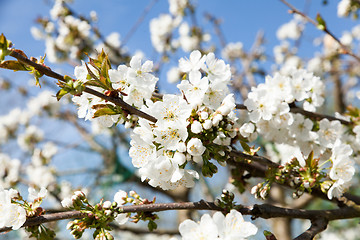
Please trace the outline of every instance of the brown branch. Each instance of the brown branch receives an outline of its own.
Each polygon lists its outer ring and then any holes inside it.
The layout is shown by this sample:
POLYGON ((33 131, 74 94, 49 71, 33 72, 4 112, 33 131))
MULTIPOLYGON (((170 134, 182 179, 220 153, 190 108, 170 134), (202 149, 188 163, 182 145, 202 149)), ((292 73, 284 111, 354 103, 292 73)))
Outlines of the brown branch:
POLYGON ((237 209, 240 212, 245 215, 251 215, 256 218, 259 217, 266 219, 273 218, 282 217, 286 218, 309 219, 314 219, 321 218, 326 219, 329 221, 343 219, 348 219, 360 217, 360 212, 354 208, 350 207, 346 207, 337 209, 325 210, 311 210, 295 209, 279 207, 267 204, 255 205, 254 206, 237 209))
POLYGON ((233 150, 233 151, 230 152, 230 156, 237 158, 239 158, 242 160, 249 160, 257 162, 266 166, 277 167, 280 165, 271 161, 271 160, 261 156, 255 155, 251 155, 243 153, 242 152, 233 150))
MULTIPOLYGON (((327 119, 331 121, 339 121, 343 124, 346 125, 350 125, 353 124, 349 121, 334 117, 329 115, 316 113, 314 112, 307 111, 301 108, 297 107, 290 106, 290 112, 295 113, 299 113, 314 120, 318 120, 327 119)), ((236 104, 236 109, 247 110, 246 106, 243 104, 236 104)))
POLYGON ((328 221, 326 219, 322 218, 318 218, 318 219, 313 220, 312 219, 310 228, 308 229, 303 233, 294 239, 295 240, 311 240, 319 233, 323 231, 327 228, 328 221))
MULTIPOLYGON (((100 98, 113 103, 118 106, 119 106, 126 110, 132 114, 136 115, 143 118, 155 123, 158 120, 152 116, 133 107, 125 102, 120 98, 117 98, 105 95, 101 93, 90 88, 86 87, 84 91, 100 98)), ((40 72, 47 76, 57 79, 62 82, 65 82, 64 78, 65 77, 61 75, 42 65, 36 63, 25 57, 17 52, 13 49, 8 49, 11 51, 10 56, 11 56, 17 59, 21 62, 27 65, 29 65, 33 67, 40 72)))
POLYGON ((314 20, 312 19, 304 13, 297 9, 292 5, 286 1, 284 0, 279 0, 282 2, 291 9, 291 13, 295 13, 301 16, 316 27, 327 34, 336 41, 339 45, 341 49, 343 54, 346 54, 353 57, 354 58, 358 61, 360 62, 360 57, 354 54, 348 47, 341 43, 341 42, 325 25, 323 29, 318 28, 318 23, 314 20))
POLYGON ((295 113, 299 113, 310 118, 314 120, 318 120, 327 119, 331 121, 336 121, 336 120, 341 122, 341 123, 345 125, 349 125, 353 124, 349 121, 338 118, 328 115, 316 113, 304 110, 304 109, 296 107, 291 107, 290 110, 290 112, 295 113))
MULTIPOLYGON (((347 219, 360 217, 360 212, 354 208, 348 207, 338 209, 324 210, 304 210, 284 208, 266 204, 256 205, 246 207, 239 205, 235 207, 235 208, 244 215, 250 215, 254 218, 260 217, 265 219, 283 217, 287 218, 310 219, 316 219, 320 218, 325 219, 328 221, 342 219, 347 219)), ((208 210, 223 211, 223 208, 216 206, 214 202, 207 202, 202 200, 198 202, 165 203, 149 204, 142 205, 126 206, 122 207, 123 213, 148 212, 156 212, 172 210, 208 210)), ((23 227, 39 225, 39 224, 61 220, 85 217, 88 214, 77 211, 68 211, 66 212, 62 212, 54 213, 27 219, 23 227)), ((1 228, 0 232, 3 232, 11 230, 11 228, 1 228)))
MULTIPOLYGON (((171 210, 184 210, 188 209, 201 210, 211 210, 222 211, 223 209, 215 205, 213 202, 200 201, 198 202, 192 202, 170 203, 166 203, 148 204, 142 205, 124 206, 122 209, 124 213, 147 212, 157 212, 171 210)), ((67 212, 62 212, 47 214, 37 217, 32 218, 28 218, 22 227, 33 226, 38 225, 44 223, 50 222, 67 219, 80 218, 85 217, 88 213, 83 213, 79 211, 65 211, 67 212)), ((0 232, 6 232, 12 229, 7 227, 5 228, 0 228, 0 232)))
MULTIPOLYGON (((145 228, 137 228, 125 226, 120 226, 117 224, 115 224, 111 223, 110 225, 112 229, 120 231, 125 231, 130 232, 136 234, 150 234, 149 229, 145 228)), ((157 229, 151 232, 152 234, 161 235, 179 235, 179 230, 177 229, 170 230, 162 229, 157 229)))

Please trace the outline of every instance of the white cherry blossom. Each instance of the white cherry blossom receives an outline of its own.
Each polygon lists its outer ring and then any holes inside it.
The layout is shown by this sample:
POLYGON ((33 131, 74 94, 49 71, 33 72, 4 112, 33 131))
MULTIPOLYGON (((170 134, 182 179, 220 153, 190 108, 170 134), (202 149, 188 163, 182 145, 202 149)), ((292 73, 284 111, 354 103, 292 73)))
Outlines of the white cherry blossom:
POLYGON ((243 218, 242 214, 236 210, 232 209, 226 216, 226 217, 221 213, 220 212, 216 212, 213 216, 214 221, 217 226, 219 234, 219 239, 228 240, 235 239, 244 240, 248 237, 256 234, 258 229, 255 225, 250 222, 246 222, 243 218))
POLYGON ((181 58, 179 61, 179 67, 181 71, 185 72, 196 71, 200 69, 205 61, 206 57, 207 56, 200 56, 202 55, 200 51, 196 50, 192 52, 191 53, 189 59, 187 59, 181 58))
POLYGON ((203 145, 203 144, 200 139, 196 138, 192 138, 187 144, 187 152, 193 156, 200 156, 204 153, 206 149, 203 145))
POLYGON ((179 230, 183 240, 205 239, 208 240, 213 239, 217 239, 218 235, 218 230, 216 225, 214 221, 209 214, 204 214, 201 218, 200 223, 197 223, 193 221, 188 219, 182 222, 179 226, 179 230))

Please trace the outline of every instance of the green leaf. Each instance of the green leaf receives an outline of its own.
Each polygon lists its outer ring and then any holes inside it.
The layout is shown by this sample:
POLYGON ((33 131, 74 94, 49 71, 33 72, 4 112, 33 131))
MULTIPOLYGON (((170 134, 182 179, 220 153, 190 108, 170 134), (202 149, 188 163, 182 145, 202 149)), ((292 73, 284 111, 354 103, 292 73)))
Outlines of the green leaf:
POLYGON ((240 141, 240 143, 242 147, 246 153, 250 153, 251 149, 250 148, 247 144, 246 142, 242 141, 240 141))
POLYGON ((264 232, 263 233, 266 238, 266 240, 276 240, 276 238, 273 233, 269 232, 271 231, 264 230, 264 232))
POLYGON ((68 93, 69 92, 64 89, 61 89, 57 92, 56 97, 58 101, 62 98, 62 97, 68 93))
POLYGON ((98 77, 92 72, 86 63, 85 64, 85 65, 87 69, 89 75, 94 79, 98 81, 99 81, 98 77))
POLYGON ((86 82, 85 81, 84 85, 91 86, 93 86, 103 88, 103 85, 97 81, 95 80, 90 80, 86 82))
POLYGON ((154 221, 150 220, 148 224, 148 227, 149 231, 152 231, 157 229, 157 225, 154 221))
POLYGON ((318 22, 317 28, 321 30, 325 30, 326 28, 326 23, 324 19, 323 19, 319 13, 318 13, 316 17, 317 24, 318 22))
POLYGON ((313 162, 313 158, 314 154, 313 151, 311 151, 307 159, 306 160, 306 166, 309 166, 307 167, 312 168, 313 162))
MULTIPOLYGON (((115 112, 114 108, 112 108, 107 105, 105 105, 106 107, 101 108, 97 110, 96 111, 93 116, 93 118, 94 118, 106 115, 115 115, 120 113, 116 111, 115 112)), ((95 109, 97 108, 94 105, 95 109)))
POLYGON ((27 71, 31 70, 29 69, 22 63, 18 61, 13 60, 10 60, 6 61, 2 61, 0 64, 0 68, 8 69, 16 71, 27 71))

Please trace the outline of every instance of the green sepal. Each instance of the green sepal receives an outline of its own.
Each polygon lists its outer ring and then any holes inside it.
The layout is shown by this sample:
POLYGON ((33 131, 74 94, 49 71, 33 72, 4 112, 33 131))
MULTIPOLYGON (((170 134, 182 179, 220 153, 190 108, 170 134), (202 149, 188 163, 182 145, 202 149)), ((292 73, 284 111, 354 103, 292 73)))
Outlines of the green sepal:
POLYGON ((240 143, 243 149, 246 153, 250 153, 251 150, 247 143, 243 141, 240 141, 240 143))
POLYGON ((80 96, 85 89, 86 88, 83 83, 79 80, 75 80, 73 79, 69 76, 65 75, 64 77, 64 81, 66 81, 66 83, 58 81, 60 82, 56 83, 62 88, 56 93, 57 100, 59 100, 65 95, 69 93, 76 96, 80 96))
POLYGON ((276 238, 274 234, 269 231, 265 230, 264 229, 263 233, 266 239, 267 240, 276 240, 276 238))
POLYGON ((308 157, 305 161, 306 162, 306 166, 310 168, 313 168, 313 158, 314 154, 313 151, 311 151, 308 157))
POLYGON ((94 105, 92 108, 96 110, 93 116, 93 118, 94 118, 106 115, 115 115, 123 113, 121 112, 123 111, 119 108, 110 104, 96 104, 98 105, 94 105))
POLYGON ((325 181, 321 183, 320 184, 321 191, 324 193, 327 193, 330 188, 333 184, 333 181, 328 180, 326 181, 325 181))
POLYGON ((64 89, 61 89, 57 92, 56 97, 58 101, 62 98, 62 97, 68 93, 69 92, 64 89))
POLYGON ((1 62, 6 58, 4 57, 8 55, 12 52, 8 50, 12 45, 11 41, 6 39, 5 35, 2 33, 0 36, 0 62, 1 62))
POLYGON ((103 88, 103 86, 100 82, 99 84, 99 81, 95 80, 90 80, 86 82, 85 81, 84 85, 91 86, 93 86, 103 88))
POLYGON ((38 71, 34 68, 33 67, 33 71, 32 69, 29 73, 33 75, 36 81, 36 86, 42 87, 41 86, 39 79, 40 81, 40 79, 43 75, 44 74, 38 71))

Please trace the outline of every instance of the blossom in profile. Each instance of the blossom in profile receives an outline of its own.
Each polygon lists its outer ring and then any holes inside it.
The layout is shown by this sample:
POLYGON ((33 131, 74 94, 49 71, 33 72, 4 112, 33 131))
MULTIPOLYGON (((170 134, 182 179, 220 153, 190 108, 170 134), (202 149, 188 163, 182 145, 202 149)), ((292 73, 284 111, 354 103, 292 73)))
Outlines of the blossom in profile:
POLYGON ((188 219, 183 222, 179 225, 179 230, 183 240, 190 240, 200 239, 213 240, 217 239, 222 240, 230 240, 235 239, 240 240, 244 240, 248 237, 256 234, 258 229, 255 225, 249 222, 244 221, 241 213, 235 210, 231 210, 225 217, 221 212, 216 212, 211 218, 209 214, 204 214, 201 218, 200 222, 198 223, 188 219))

